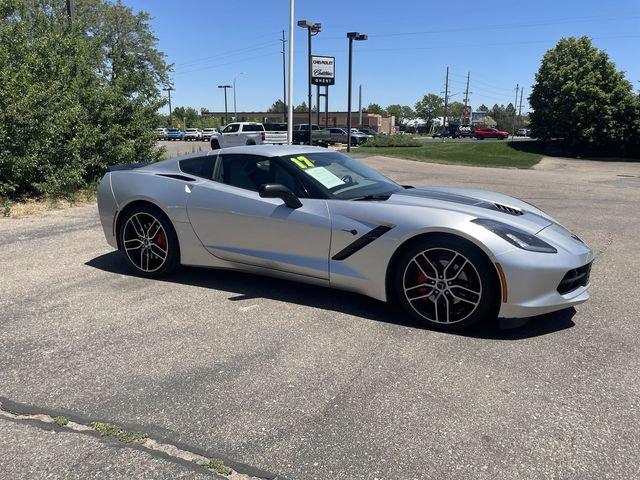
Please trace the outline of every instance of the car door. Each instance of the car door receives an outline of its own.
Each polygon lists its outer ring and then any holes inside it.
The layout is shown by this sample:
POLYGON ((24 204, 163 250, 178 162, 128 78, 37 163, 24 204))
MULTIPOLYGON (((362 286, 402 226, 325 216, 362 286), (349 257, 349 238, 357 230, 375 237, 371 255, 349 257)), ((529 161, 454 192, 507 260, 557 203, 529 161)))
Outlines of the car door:
POLYGON ((243 154, 219 155, 213 181, 194 185, 188 199, 187 207, 189 218, 198 237, 210 253, 224 260, 328 280, 328 261, 331 236, 331 224, 326 200, 304 198, 304 188, 294 176, 280 166, 274 158, 243 154), (295 209, 288 207, 279 199, 261 198, 256 190, 263 183, 283 183, 300 196, 302 207, 295 209))
POLYGON ((230 147, 240 145, 239 139, 240 131, 240 124, 237 123, 233 123, 228 125, 222 130, 221 135, 221 147, 230 147))

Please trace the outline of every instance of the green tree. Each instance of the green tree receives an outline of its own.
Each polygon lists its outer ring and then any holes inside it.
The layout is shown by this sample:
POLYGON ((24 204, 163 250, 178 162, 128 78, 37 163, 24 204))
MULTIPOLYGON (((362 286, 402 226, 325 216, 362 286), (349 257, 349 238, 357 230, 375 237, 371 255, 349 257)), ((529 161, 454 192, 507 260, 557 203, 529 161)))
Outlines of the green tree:
POLYGON ((415 108, 415 112, 418 117, 423 119, 429 124, 434 117, 436 117, 443 115, 444 102, 443 98, 433 93, 429 93, 416 103, 415 108))
POLYGON ((448 115, 449 119, 457 121, 462 117, 464 109, 464 104, 458 101, 453 101, 448 106, 448 115))
POLYGON ((308 107, 306 103, 306 102, 303 101, 301 104, 294 107, 294 112, 299 113, 308 112, 308 107))
POLYGON ((497 123, 491 116, 487 115, 486 115, 477 123, 481 126, 491 128, 495 128, 497 124, 497 123))
POLYGON ((269 113, 281 113, 285 110, 285 105, 283 101, 279 99, 271 105, 267 111, 269 113))
POLYGON ((637 118, 638 102, 630 84, 604 51, 598 50, 588 37, 574 38, 562 38, 555 47, 546 52, 539 68, 529 101, 533 111, 530 115, 532 134, 542 139, 563 138, 569 145, 607 147, 623 144, 633 137, 633 117, 637 118))
POLYGON ((374 103, 371 103, 363 110, 368 113, 383 115, 385 115, 388 113, 378 104, 374 103))
POLYGON ((191 107, 184 107, 180 106, 173 109, 172 118, 173 126, 177 126, 181 128, 199 127, 201 123, 201 114, 195 109, 191 107))
POLYGON ((415 116, 415 112, 413 110, 410 106, 404 106, 397 104, 391 104, 386 109, 387 114, 390 115, 395 116, 396 121, 396 125, 403 124, 405 120, 413 118, 415 116))
POLYGON ((489 110, 487 106, 483 104, 478 107, 477 111, 482 112, 489 112, 489 110))
POLYGON ((53 0, 5 0, 0 5, 0 196, 17 196, 25 194, 55 194, 70 193, 101 176, 109 164, 157 160, 161 154, 156 148, 152 129, 158 122, 157 110, 164 102, 160 94, 159 85, 166 82, 169 68, 158 50, 145 13, 135 14, 122 4, 96 0, 78 0, 75 25, 69 26, 64 2, 53 0))

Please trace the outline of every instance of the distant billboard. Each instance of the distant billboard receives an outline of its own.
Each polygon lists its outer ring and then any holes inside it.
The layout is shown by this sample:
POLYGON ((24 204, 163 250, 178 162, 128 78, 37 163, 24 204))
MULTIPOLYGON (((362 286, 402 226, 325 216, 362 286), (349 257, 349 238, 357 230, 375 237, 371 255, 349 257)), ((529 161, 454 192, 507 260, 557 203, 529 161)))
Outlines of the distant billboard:
POLYGON ((335 85, 335 57, 323 56, 312 56, 312 84, 317 85, 335 85))
POLYGON ((471 122, 474 123, 481 121, 488 113, 483 111, 479 111, 475 112, 472 112, 471 115, 471 122))

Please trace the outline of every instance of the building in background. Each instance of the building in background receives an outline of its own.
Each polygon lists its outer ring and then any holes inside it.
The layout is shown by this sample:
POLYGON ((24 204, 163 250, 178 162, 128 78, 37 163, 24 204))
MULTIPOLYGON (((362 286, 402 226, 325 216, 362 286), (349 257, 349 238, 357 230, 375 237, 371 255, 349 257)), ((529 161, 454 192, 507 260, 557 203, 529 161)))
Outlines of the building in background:
MULTIPOLYGON (((359 112, 352 112, 351 117, 351 122, 353 127, 371 128, 381 133, 390 134, 395 123, 395 117, 365 112, 362 113, 362 125, 359 124, 359 112)), ((283 117, 282 113, 272 112, 238 112, 235 119, 231 113, 229 116, 233 121, 253 121, 265 123, 278 123, 283 122, 283 117)), ((312 113, 312 121, 319 124, 322 127, 346 127, 347 123, 347 111, 330 111, 328 114, 328 123, 324 112, 320 112, 320 119, 318 123, 317 111, 312 113)), ((200 114, 204 117, 213 117, 220 120, 221 124, 224 124, 225 111, 209 111, 203 110, 200 114)), ((304 124, 308 123, 308 112, 294 112, 293 119, 293 124, 304 124)))

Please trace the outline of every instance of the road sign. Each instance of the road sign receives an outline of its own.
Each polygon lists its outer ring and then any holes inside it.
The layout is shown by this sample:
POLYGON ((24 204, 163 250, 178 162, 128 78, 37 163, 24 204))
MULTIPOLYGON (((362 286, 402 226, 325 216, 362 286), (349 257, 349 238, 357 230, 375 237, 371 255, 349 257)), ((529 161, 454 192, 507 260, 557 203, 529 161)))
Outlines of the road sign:
POLYGON ((312 84, 317 85, 335 85, 335 57, 321 56, 312 56, 312 84))

